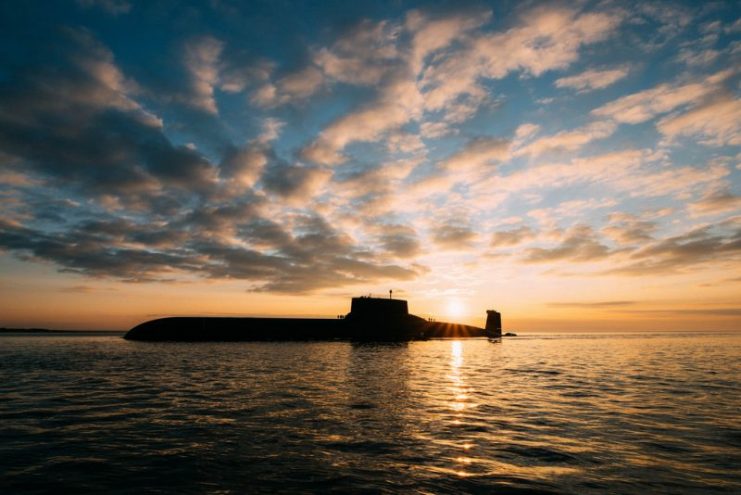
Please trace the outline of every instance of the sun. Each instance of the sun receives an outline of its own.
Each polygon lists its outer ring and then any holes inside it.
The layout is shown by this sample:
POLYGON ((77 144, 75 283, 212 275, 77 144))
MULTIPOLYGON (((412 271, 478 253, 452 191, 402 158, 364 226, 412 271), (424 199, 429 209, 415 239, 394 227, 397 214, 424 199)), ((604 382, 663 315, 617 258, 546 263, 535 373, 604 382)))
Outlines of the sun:
POLYGON ((459 318, 465 315, 466 311, 466 307, 462 301, 457 299, 452 299, 447 302, 446 311, 446 315, 450 317, 459 318))

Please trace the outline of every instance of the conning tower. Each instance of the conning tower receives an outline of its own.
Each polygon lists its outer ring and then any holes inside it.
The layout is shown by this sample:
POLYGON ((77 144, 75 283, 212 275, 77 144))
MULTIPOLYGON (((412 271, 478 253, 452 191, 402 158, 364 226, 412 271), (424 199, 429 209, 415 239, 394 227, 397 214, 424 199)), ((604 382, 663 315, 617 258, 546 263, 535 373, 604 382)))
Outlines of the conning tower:
POLYGON ((492 310, 487 310, 487 319, 485 329, 488 336, 497 338, 502 336, 502 332, 501 315, 498 311, 492 310))
POLYGON ((406 300, 368 297, 357 297, 352 299, 351 308, 351 314, 355 316, 362 316, 368 318, 376 319, 381 316, 386 317, 402 317, 408 315, 408 305, 406 300))

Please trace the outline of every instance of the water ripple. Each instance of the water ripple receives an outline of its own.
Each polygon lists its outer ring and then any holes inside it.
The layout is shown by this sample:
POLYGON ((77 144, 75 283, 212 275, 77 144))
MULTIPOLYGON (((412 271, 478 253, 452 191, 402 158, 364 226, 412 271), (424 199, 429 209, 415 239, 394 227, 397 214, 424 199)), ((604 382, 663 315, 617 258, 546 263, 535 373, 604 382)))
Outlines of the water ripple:
POLYGON ((511 493, 516 494, 617 493, 741 493, 741 385, 741 337, 734 335, 665 335, 539 336, 505 341, 496 345, 481 340, 420 342, 407 345, 353 345, 341 343, 260 343, 166 344, 127 342, 117 337, 53 336, 2 337, 0 344, 0 460, 1 493, 48 493, 62 486, 69 492, 148 493, 409 493, 511 493))

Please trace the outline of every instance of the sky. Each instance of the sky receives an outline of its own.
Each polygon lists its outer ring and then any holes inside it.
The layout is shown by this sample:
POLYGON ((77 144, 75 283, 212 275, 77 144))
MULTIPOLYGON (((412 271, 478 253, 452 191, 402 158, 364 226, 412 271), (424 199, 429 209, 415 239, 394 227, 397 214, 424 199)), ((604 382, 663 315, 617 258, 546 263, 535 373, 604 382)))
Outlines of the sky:
POLYGON ((739 2, 538 2, 272 1, 71 0, 2 2, 0 16, 0 326, 124 330, 143 320, 169 315, 247 315, 334 316, 349 311, 349 297, 366 294, 407 298, 412 312, 426 317, 483 325, 487 308, 502 311, 505 331, 741 330, 741 103, 739 93, 741 23, 739 2))

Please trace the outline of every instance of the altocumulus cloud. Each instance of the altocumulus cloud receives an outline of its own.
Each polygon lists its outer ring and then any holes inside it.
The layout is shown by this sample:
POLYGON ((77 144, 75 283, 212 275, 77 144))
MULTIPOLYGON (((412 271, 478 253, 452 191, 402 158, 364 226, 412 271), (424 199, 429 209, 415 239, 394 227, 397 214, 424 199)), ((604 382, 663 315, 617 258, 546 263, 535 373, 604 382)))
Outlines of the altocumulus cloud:
POLYGON ((732 267, 739 261, 739 118, 736 9, 722 2, 704 10, 690 4, 629 8, 607 3, 573 5, 538 3, 511 10, 452 5, 445 8, 383 9, 362 4, 248 6, 225 2, 191 2, 187 8, 166 10, 163 4, 122 0, 80 0, 58 7, 0 8, 5 45, 19 47, 0 52, 0 205, 0 247, 25 260, 54 263, 63 272, 133 281, 212 279, 241 279, 249 290, 304 292, 339 286, 412 279, 447 267, 419 265, 417 257, 434 266, 437 251, 473 259, 496 253, 496 260, 558 275, 577 266, 598 275, 664 274, 732 267), (137 32, 136 40, 122 40, 123 32, 137 32))
MULTIPOLYGON (((353 239, 331 227, 318 213, 299 216, 293 229, 270 221, 260 215, 265 203, 264 193, 252 194, 249 187, 259 180, 264 191, 287 200, 307 200, 327 178, 327 173, 317 168, 282 162, 259 140, 243 148, 225 149, 220 168, 192 147, 174 145, 163 133, 163 122, 136 100, 140 89, 119 70, 111 52, 87 30, 64 28, 57 35, 53 58, 3 81, 0 91, 0 148, 10 157, 3 164, 38 187, 19 191, 27 193, 11 219, 0 222, 0 245, 25 259, 51 261, 66 271, 97 277, 113 277, 131 281, 165 280, 185 276, 246 279, 252 289, 296 292, 384 278, 407 279, 414 276, 416 270, 384 262, 376 254, 357 247, 353 239), (87 201, 70 201, 63 217, 33 204, 52 205, 65 195, 87 201), (234 182, 244 187, 236 200, 232 191, 234 182)), ((216 81, 213 68, 221 48, 213 39, 203 39, 188 48, 187 64, 193 72, 194 104, 208 112, 214 112, 213 87, 216 81)), ((398 252, 409 254, 413 244, 387 240, 398 252)))

